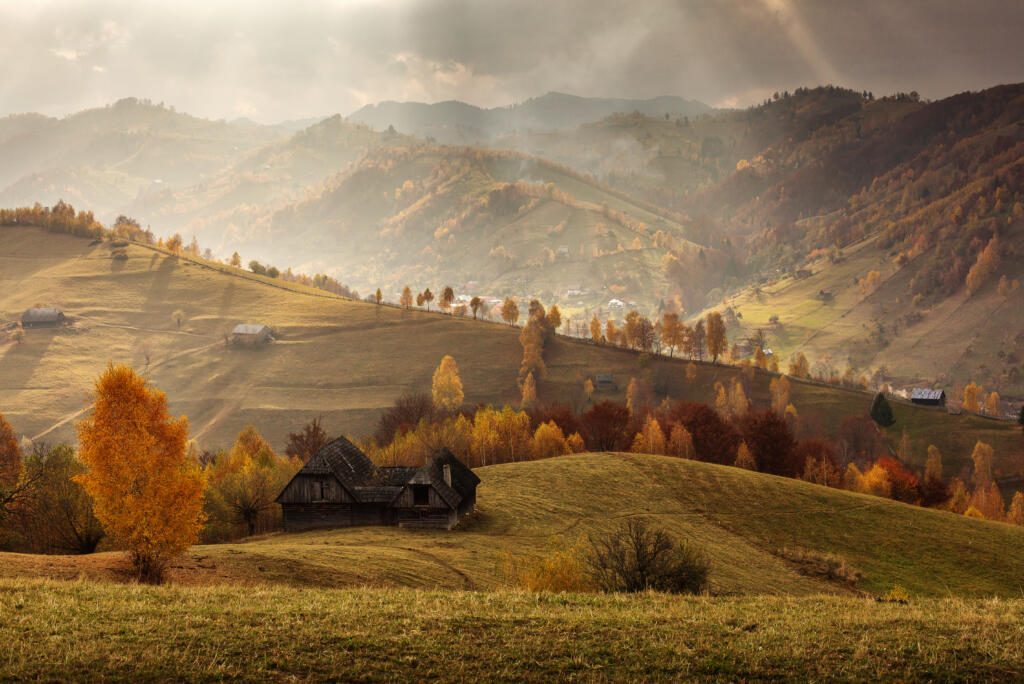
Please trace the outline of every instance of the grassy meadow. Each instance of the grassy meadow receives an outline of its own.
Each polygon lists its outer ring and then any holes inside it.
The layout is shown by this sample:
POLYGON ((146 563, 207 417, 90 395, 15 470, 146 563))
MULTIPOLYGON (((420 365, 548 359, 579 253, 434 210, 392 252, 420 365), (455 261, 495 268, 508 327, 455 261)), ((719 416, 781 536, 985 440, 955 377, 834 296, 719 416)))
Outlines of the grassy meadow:
MULTIPOLYGON (((238 543, 196 546, 171 571, 172 583, 190 585, 283 585, 308 588, 370 586, 397 588, 493 590, 517 584, 515 572, 558 550, 586 543, 587 534, 611 530, 632 517, 641 517, 704 548, 712 563, 710 590, 714 595, 883 595, 898 584, 914 596, 1015 597, 1024 592, 1024 528, 984 521, 744 470, 668 457, 624 454, 585 454, 540 461, 482 467, 477 512, 453 533, 376 527, 268 535, 238 543), (788 549, 838 557, 862 576, 856 585, 828 578, 795 561, 788 549)), ((84 556, 44 556, 0 553, 0 578, 17 579, 32 577, 117 581, 127 578, 127 559, 118 552, 84 556)))
MULTIPOLYGON (((517 373, 521 352, 517 330, 503 325, 356 302, 227 267, 214 268, 137 244, 129 246, 127 261, 112 261, 108 245, 28 228, 8 228, 3 232, 4 248, 0 256, 0 319, 16 320, 25 308, 37 304, 61 306, 76 323, 67 329, 27 329, 22 344, 0 344, 0 408, 18 432, 51 442, 74 439, 74 422, 88 406, 92 383, 109 360, 132 364, 168 394, 173 413, 188 415, 193 436, 204 448, 226 447, 246 424, 253 424, 276 445, 310 419, 321 415, 329 432, 359 436, 370 432, 380 412, 405 390, 425 391, 442 355, 452 352, 459 364, 468 404, 518 402, 517 373), (278 341, 260 351, 226 347, 224 337, 240 322, 262 322, 276 329, 278 341), (185 314, 180 331, 173 314, 185 314)), ((564 402, 582 408, 582 382, 596 373, 613 373, 619 389, 596 393, 593 400, 623 399, 630 376, 648 376, 659 394, 711 402, 715 381, 729 382, 739 369, 698 363, 696 380, 686 380, 685 361, 656 358, 644 364, 639 354, 557 337, 545 351, 548 377, 540 383, 541 400, 564 402)), ((897 423, 890 431, 896 441, 905 428, 921 461, 928 443, 935 443, 943 452, 949 475, 959 474, 977 438, 994 444, 999 472, 1018 473, 1024 452, 1018 429, 1013 424, 896 404, 897 423)), ((833 434, 845 416, 866 414, 872 396, 867 393, 793 382, 792 400, 802 415, 833 434)), ((749 386, 754 404, 767 405, 769 374, 759 372, 749 386)))

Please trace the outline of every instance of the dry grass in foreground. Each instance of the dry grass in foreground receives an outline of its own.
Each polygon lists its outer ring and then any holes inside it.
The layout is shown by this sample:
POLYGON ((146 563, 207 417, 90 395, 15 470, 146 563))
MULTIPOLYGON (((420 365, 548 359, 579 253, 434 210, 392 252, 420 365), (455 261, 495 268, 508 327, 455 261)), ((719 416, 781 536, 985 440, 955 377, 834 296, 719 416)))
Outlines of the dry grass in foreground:
POLYGON ((1019 648, 1024 617, 1024 601, 928 599, 906 605, 836 597, 681 598, 655 594, 609 596, 368 589, 310 591, 290 588, 159 588, 83 582, 69 583, 22 580, 0 580, 0 680, 335 680, 551 680, 745 680, 1007 680, 1024 671, 1024 650, 1019 648))

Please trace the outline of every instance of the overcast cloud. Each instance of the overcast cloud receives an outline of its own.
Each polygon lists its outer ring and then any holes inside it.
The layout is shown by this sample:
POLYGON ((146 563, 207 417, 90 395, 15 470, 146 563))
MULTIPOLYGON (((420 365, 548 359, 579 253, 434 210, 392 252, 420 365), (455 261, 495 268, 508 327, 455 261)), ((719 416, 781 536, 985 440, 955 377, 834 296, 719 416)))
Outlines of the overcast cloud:
POLYGON ((750 105, 774 91, 828 82, 881 93, 912 89, 932 98, 1024 79, 1024 3, 1019 0, 659 0, 630 2, 601 0, 307 0, 227 2, 187 0, 160 3, 116 0, 0 0, 0 114, 30 111, 59 115, 133 96, 160 101, 197 115, 218 118, 245 116, 264 122, 350 112, 367 103, 390 99, 429 101, 459 99, 483 106, 503 105, 554 90, 583 95, 626 97, 678 95, 720 106, 750 105))

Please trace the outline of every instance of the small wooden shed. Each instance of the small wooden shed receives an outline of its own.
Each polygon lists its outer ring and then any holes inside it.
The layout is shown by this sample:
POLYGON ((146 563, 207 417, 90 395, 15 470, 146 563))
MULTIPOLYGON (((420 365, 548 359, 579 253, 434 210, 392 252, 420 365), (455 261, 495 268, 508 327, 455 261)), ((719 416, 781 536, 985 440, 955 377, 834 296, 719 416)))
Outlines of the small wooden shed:
POLYGON ((255 346, 267 343, 272 339, 271 330, 268 326, 261 324, 239 324, 232 330, 231 339, 232 344, 250 346, 255 346))
POLYGON ((939 406, 946 406, 946 396, 944 391, 940 389, 914 388, 911 392, 911 402, 918 405, 939 406))
POLYGON ((54 307, 33 307, 26 310, 23 314, 21 320, 22 326, 26 328, 35 327, 57 327, 65 324, 66 320, 66 316, 61 309, 54 307))

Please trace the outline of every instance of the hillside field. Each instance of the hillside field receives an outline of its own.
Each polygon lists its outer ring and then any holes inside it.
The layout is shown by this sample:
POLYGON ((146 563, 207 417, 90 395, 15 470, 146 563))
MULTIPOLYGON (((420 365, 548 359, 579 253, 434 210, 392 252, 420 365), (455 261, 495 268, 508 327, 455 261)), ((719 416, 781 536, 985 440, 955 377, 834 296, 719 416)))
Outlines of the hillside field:
MULTIPOLYGON (((589 533, 610 529, 637 515, 703 546, 712 562, 711 593, 718 595, 753 594, 883 594, 897 584, 915 596, 1014 597, 1024 589, 1024 529, 965 517, 729 467, 658 456, 619 454, 587 454, 481 468, 478 513, 453 533, 378 527, 270 535, 242 543, 196 546, 171 574, 172 582, 193 585, 281 584, 302 587, 370 586, 491 590, 514 584, 515 570, 554 551, 585 542, 589 533), (837 555, 863 575, 855 587, 801 571, 782 549, 837 555)), ((126 560, 118 552, 84 556, 42 556, 0 553, 0 577, 113 580, 123 577, 126 560)))
MULTIPOLYGON (((168 395, 173 413, 189 416, 192 435, 204 449, 226 447, 246 424, 254 424, 275 446, 282 447, 287 434, 319 415, 330 433, 359 436, 370 433, 380 412, 405 390, 428 391, 432 374, 443 354, 453 354, 459 364, 468 404, 518 402, 517 373, 522 353, 517 329, 500 324, 357 302, 233 269, 171 256, 154 248, 131 244, 126 261, 112 261, 109 245, 30 228, 6 228, 0 235, 0 320, 16 321, 25 308, 37 304, 61 306, 75 322, 70 328, 26 330, 22 344, 0 342, 0 408, 19 434, 51 442, 74 440, 74 422, 88 406, 92 384, 109 360, 132 364, 168 395), (262 322, 276 329, 278 340, 262 350, 228 349, 223 337, 239 322, 262 322), (185 316, 180 331, 172 314, 180 310, 185 316)), ((686 380, 685 361, 657 357, 646 363, 633 352, 557 337, 544 352, 549 375, 540 384, 540 399, 582 407, 582 384, 596 373, 613 373, 619 389, 595 393, 594 400, 623 399, 630 376, 648 376, 657 393, 710 403, 715 381, 729 382, 740 371, 733 367, 701 363, 694 381, 686 380)), ((941 448, 949 476, 965 468, 975 441, 981 439, 995 446, 1000 474, 1020 473, 1024 447, 1017 425, 893 402, 898 421, 890 432, 896 442, 905 428, 914 447, 914 466, 921 466, 930 442, 941 448)), ((803 416, 833 436, 845 416, 867 414, 871 393, 793 381, 792 400, 803 416)), ((770 374, 758 372, 750 383, 748 392, 755 405, 767 406, 770 374)))
MULTIPOLYGON (((823 256, 807 266, 811 276, 801 279, 786 276, 766 285, 748 288, 728 299, 728 305, 743 318, 729 333, 744 338, 760 328, 767 333, 769 346, 783 359, 800 350, 813 361, 825 361, 842 373, 846 368, 883 369, 894 386, 921 382, 924 377, 943 385, 952 396, 970 380, 1008 396, 1024 389, 1020 360, 1024 350, 1024 289, 1000 295, 995 277, 972 297, 965 291, 920 308, 912 303, 907 286, 920 268, 917 260, 899 268, 872 238, 844 251, 842 262, 832 263, 823 256), (878 271, 882 280, 877 288, 865 291, 856 282, 872 271, 878 271), (824 302, 817 294, 822 290, 832 293, 833 299, 824 302), (779 318, 778 325, 770 322, 773 315, 779 318), (996 331, 989 322, 1000 321, 996 331)), ((1024 262, 1006 259, 1000 272, 1010 280, 1024 278, 1024 262)), ((1019 226, 1015 233, 1007 230, 1012 240, 1024 236, 1019 226)))

